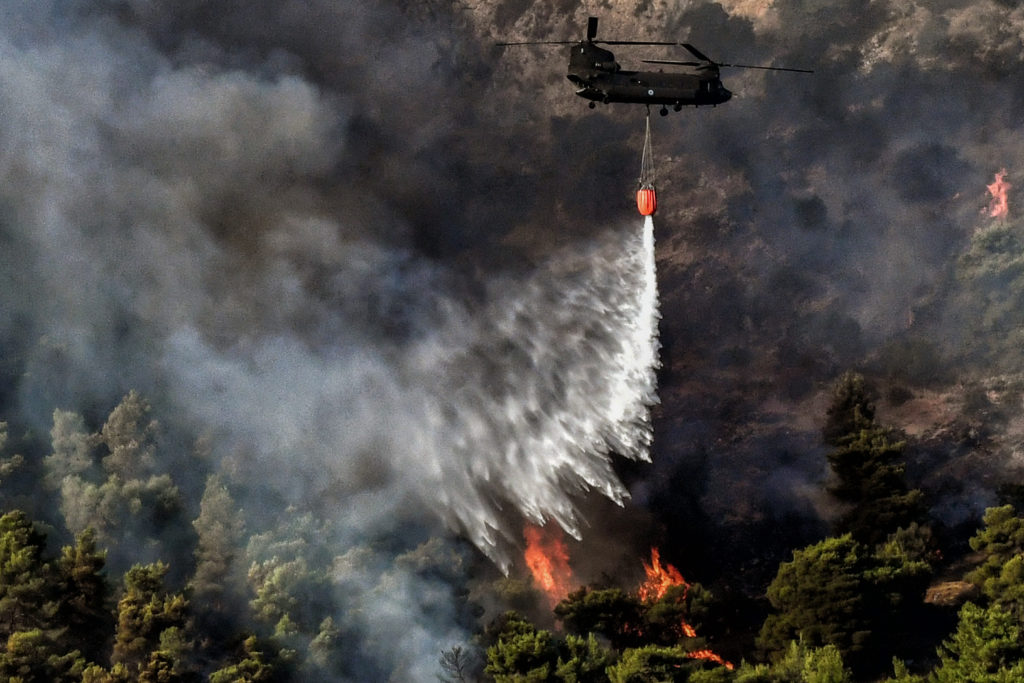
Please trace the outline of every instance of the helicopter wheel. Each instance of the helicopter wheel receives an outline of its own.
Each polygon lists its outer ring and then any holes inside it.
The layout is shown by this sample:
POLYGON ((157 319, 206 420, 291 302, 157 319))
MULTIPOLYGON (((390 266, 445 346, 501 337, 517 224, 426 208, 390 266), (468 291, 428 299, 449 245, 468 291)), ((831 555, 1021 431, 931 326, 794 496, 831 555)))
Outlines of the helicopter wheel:
POLYGON ((660 110, 659 112, 661 116, 667 116, 668 112, 668 111, 667 107, 663 106, 660 110))
POLYGON ((592 101, 590 102, 589 102, 588 106, 590 109, 594 109, 596 107, 596 103, 592 101))
POLYGON ((681 111, 682 107, 682 105, 678 103, 673 106, 673 110, 677 112, 681 111))

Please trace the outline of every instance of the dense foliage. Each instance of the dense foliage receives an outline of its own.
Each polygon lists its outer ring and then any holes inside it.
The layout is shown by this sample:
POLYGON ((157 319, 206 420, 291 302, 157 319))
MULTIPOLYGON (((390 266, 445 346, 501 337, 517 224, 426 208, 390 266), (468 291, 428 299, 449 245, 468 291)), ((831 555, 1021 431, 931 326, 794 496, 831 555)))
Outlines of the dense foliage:
MULTIPOLYGON (((652 597, 613 585, 589 586, 570 593, 556 606, 546 627, 526 615, 536 604, 530 586, 502 578, 505 605, 522 604, 527 612, 509 611, 485 624, 468 591, 458 592, 461 559, 434 539, 394 557, 394 568, 433 579, 454 589, 431 599, 460 604, 465 625, 479 628, 476 638, 438 654, 438 679, 453 681, 672 681, 756 683, 886 681, 1016 681, 1024 675, 1024 519, 1011 504, 989 509, 970 542, 971 563, 942 559, 921 492, 908 486, 905 476, 906 441, 878 423, 864 378, 848 373, 837 381, 823 434, 830 477, 822 486, 838 508, 831 535, 794 551, 764 588, 764 617, 755 631, 726 612, 729 606, 699 584, 677 584, 652 597), (976 588, 963 599, 939 608, 925 601, 925 590, 938 574, 976 588), (740 641, 742 660, 731 665, 719 652, 736 652, 740 641)), ((0 517, 0 667, 0 677, 24 681, 268 681, 356 679, 374 671, 373 659, 347 641, 345 618, 365 612, 365 603, 339 609, 346 572, 367 562, 370 555, 351 548, 336 556, 317 541, 331 531, 311 510, 266 522, 247 514, 235 500, 229 471, 181 474, 160 466, 160 428, 147 401, 132 391, 93 432, 79 414, 55 410, 48 448, 37 460, 10 452, 6 424, 0 432, 2 492, 19 476, 43 482, 55 505, 10 494, 8 509, 0 517), (56 547, 53 537, 69 539, 56 547)), ((398 575, 378 565, 379 590, 395 590, 398 575)), ((203 442, 198 443, 196 463, 203 463, 203 442)), ((750 596, 749 610, 759 610, 757 596, 750 596)))
POLYGON ((825 488, 840 511, 834 519, 833 535, 793 552, 764 591, 770 608, 750 649, 737 667, 707 654, 730 643, 720 638, 697 638, 699 624, 730 621, 717 612, 727 607, 695 583, 690 593, 670 593, 652 604, 616 588, 585 588, 570 595, 555 608, 561 631, 542 630, 521 616, 510 612, 499 627, 480 636, 486 650, 485 676, 495 680, 734 681, 743 683, 890 681, 1015 681, 1024 679, 1024 520, 1011 505, 990 509, 971 543, 977 567, 948 576, 951 557, 944 562, 926 513, 924 493, 907 485, 904 460, 907 443, 875 421, 875 409, 863 376, 848 372, 836 382, 823 433, 831 474, 825 488), (975 601, 938 607, 926 600, 926 590, 941 569, 947 576, 976 586, 975 601))

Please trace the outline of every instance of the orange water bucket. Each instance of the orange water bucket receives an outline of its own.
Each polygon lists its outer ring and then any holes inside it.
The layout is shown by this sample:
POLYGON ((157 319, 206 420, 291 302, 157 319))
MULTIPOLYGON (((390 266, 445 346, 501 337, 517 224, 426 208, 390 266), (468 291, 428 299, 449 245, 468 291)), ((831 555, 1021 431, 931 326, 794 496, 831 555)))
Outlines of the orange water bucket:
POLYGON ((640 214, 646 216, 653 215, 657 208, 655 189, 651 187, 649 188, 642 188, 637 191, 637 204, 640 214))

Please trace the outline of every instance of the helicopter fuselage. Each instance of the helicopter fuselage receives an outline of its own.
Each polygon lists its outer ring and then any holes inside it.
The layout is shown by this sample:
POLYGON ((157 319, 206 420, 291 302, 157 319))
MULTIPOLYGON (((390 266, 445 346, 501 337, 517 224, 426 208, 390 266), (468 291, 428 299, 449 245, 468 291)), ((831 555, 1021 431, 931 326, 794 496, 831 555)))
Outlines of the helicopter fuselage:
POLYGON ((623 71, 615 61, 613 53, 588 42, 580 42, 571 48, 567 78, 578 88, 576 94, 588 100, 606 103, 637 103, 679 107, 686 106, 717 105, 728 101, 732 94, 721 82, 717 66, 711 63, 699 65, 691 71, 679 72, 647 71, 623 71))

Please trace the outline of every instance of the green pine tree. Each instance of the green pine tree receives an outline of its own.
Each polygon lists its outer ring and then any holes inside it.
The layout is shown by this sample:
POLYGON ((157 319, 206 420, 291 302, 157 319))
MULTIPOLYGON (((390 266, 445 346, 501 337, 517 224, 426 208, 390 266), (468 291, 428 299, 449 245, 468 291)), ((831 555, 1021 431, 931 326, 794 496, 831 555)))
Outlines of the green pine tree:
POLYGON ((162 638, 168 629, 182 629, 185 625, 188 602, 182 594, 169 593, 164 586, 164 578, 169 568, 161 562, 147 565, 135 565, 125 574, 123 594, 117 604, 117 622, 112 659, 112 664, 121 665, 130 673, 141 672, 147 668, 152 653, 160 647, 162 638))
POLYGON ((52 628, 58 605, 56 598, 57 582, 51 566, 43 557, 46 538, 23 511, 12 511, 0 517, 0 636, 6 638, 19 631, 52 628))
POLYGON ((95 532, 90 528, 78 535, 75 545, 64 547, 57 563, 57 570, 61 587, 61 595, 57 615, 58 622, 66 629, 63 639, 82 652, 89 661, 98 661, 105 650, 112 634, 114 621, 110 610, 110 591, 105 574, 105 563, 106 553, 97 549, 95 532))
POLYGON ((935 683, 1014 683, 1024 680, 1024 647, 1020 623, 1008 612, 997 605, 983 608, 968 602, 961 608, 957 630, 942 646, 938 652, 941 661, 930 678, 935 683))

